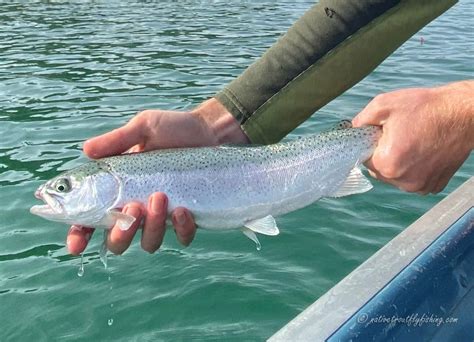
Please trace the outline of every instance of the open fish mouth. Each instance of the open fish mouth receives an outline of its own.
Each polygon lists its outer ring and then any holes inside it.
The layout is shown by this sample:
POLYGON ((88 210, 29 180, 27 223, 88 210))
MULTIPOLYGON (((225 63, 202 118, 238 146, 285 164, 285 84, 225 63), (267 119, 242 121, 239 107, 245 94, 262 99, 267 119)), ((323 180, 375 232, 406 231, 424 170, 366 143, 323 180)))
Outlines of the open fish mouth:
POLYGON ((44 187, 42 186, 35 191, 35 197, 41 200, 46 204, 39 205, 35 205, 30 208, 30 213, 46 218, 50 218, 62 216, 63 210, 61 203, 51 195, 44 191, 44 187))
POLYGON ((44 217, 49 217, 57 215, 58 213, 53 210, 48 204, 43 204, 45 205, 35 205, 30 208, 30 213, 32 213, 32 214, 44 217))

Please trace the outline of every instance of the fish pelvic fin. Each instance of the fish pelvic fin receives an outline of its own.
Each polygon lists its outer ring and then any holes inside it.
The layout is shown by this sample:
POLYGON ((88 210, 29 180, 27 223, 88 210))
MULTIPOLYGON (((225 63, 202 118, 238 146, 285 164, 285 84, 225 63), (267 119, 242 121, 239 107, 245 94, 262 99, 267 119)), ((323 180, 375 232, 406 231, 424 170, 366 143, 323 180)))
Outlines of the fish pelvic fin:
POLYGON ((350 172, 348 176, 342 185, 338 188, 336 192, 329 196, 332 197, 341 197, 353 194, 356 194, 366 192, 372 189, 373 187, 372 183, 363 175, 359 167, 355 166, 350 172))
POLYGON ((256 233, 259 233, 264 235, 275 236, 279 234, 279 230, 276 224, 276 222, 273 216, 269 215, 259 219, 249 221, 244 224, 245 227, 256 233))

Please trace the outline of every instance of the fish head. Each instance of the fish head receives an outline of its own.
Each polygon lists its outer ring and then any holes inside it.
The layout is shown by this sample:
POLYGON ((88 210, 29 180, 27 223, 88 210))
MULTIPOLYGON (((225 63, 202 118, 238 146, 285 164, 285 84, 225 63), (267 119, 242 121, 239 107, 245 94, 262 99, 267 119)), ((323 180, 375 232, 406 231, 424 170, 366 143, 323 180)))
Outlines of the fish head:
POLYGON ((35 192, 35 196, 46 204, 33 206, 30 210, 31 213, 52 221, 88 226, 93 226, 99 224, 104 218, 117 199, 120 187, 117 179, 109 172, 97 162, 93 161, 59 175, 42 184, 35 192))

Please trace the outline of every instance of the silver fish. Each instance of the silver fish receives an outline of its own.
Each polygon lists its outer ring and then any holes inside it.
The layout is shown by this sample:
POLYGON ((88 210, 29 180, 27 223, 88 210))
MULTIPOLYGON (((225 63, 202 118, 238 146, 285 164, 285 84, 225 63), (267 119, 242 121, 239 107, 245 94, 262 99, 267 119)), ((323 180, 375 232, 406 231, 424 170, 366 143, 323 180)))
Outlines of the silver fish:
POLYGON ((40 186, 36 192, 36 197, 43 200, 46 204, 33 206, 30 212, 50 220, 85 226, 109 228, 116 223, 123 229, 128 229, 136 219, 120 212, 120 208, 130 201, 146 202, 151 193, 159 191, 166 193, 169 201, 168 213, 180 206, 188 208, 193 214, 198 227, 209 229, 227 229, 242 228, 245 234, 256 241, 255 232, 276 236, 279 232, 273 217, 305 207, 323 197, 338 197, 368 191, 373 187, 358 167, 371 156, 381 133, 380 128, 374 127, 352 128, 346 123, 336 129, 290 141, 266 146, 227 146, 173 149, 117 156, 95 160, 63 173, 40 186))

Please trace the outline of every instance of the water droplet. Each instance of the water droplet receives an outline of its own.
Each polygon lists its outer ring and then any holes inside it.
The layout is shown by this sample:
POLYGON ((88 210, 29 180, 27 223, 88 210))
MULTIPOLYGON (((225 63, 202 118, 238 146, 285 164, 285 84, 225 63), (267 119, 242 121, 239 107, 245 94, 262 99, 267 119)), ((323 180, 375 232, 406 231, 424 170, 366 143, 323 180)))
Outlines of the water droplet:
POLYGON ((257 251, 260 251, 261 249, 261 245, 259 241, 256 241, 256 247, 257 251))
POLYGON ((81 253, 81 259, 79 268, 77 274, 80 278, 81 277, 84 275, 84 265, 83 261, 84 255, 85 254, 81 253))
POLYGON ((196 204, 198 202, 196 201, 198 200, 194 199, 192 200, 193 204, 196 204))
POLYGON ((113 308, 114 306, 113 302, 112 304, 111 302, 110 307, 113 308))
POLYGON ((112 325, 114 320, 112 319, 114 318, 110 318, 110 320, 109 318, 107 324, 108 322, 108 326, 111 326, 112 325))
POLYGON ((107 244, 108 230, 104 230, 103 239, 103 240, 99 254, 101 262, 102 262, 106 270, 107 268, 107 244))

